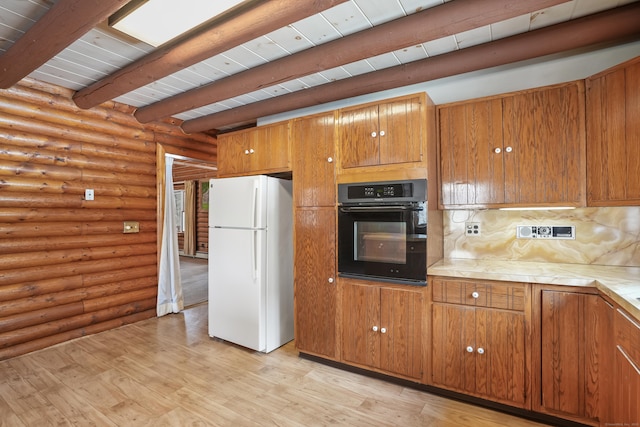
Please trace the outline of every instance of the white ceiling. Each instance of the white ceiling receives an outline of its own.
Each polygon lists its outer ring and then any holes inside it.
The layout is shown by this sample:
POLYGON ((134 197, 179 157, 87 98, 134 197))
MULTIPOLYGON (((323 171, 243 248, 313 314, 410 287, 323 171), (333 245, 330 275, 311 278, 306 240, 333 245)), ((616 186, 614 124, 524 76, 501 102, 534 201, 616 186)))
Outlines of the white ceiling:
MULTIPOLYGON (((442 4, 445 0, 352 0, 241 45, 119 97, 114 100, 137 107, 144 106, 247 69, 421 10, 442 4)), ((337 80, 414 61, 536 29, 630 3, 637 0, 573 0, 547 9, 451 36, 352 63, 195 109, 173 116, 183 120, 191 119, 337 80)), ((30 77, 76 90, 86 87, 151 52, 154 48, 144 43, 128 38, 102 24, 85 35, 31 74, 30 77)), ((56 0, 0 0, 0 54, 7 49, 54 4, 56 0)), ((632 53, 640 54, 634 45, 632 53)), ((603 68, 614 64, 601 64, 603 68)))

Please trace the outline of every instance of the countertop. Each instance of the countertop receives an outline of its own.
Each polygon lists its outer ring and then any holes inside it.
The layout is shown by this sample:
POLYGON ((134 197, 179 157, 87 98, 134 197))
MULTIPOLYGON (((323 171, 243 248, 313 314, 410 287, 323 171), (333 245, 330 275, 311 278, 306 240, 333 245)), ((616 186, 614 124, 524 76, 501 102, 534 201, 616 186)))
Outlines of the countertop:
POLYGON ((440 276, 544 284, 594 287, 618 304, 637 320, 640 321, 640 267, 629 267, 552 263, 516 261, 453 259, 444 259, 437 262, 427 269, 427 274, 440 276))

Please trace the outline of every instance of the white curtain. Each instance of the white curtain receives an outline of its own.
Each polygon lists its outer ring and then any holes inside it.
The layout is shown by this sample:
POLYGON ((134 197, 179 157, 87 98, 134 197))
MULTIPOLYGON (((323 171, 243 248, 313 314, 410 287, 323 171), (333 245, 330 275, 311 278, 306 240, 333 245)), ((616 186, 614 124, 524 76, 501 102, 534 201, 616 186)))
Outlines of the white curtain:
POLYGON ((159 264, 159 274, 157 308, 157 315, 158 317, 171 313, 178 313, 184 308, 184 304, 180 274, 178 241, 176 228, 175 207, 173 179, 172 174, 173 158, 166 156, 165 173, 164 221, 161 246, 161 252, 159 264))

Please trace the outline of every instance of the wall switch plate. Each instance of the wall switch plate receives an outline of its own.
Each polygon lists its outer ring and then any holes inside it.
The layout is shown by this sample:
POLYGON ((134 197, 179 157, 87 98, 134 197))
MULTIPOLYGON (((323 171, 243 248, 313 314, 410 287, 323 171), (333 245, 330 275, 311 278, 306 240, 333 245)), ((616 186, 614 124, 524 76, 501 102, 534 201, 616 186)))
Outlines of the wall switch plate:
POLYGON ((93 201, 94 199, 94 190, 92 189, 85 189, 85 200, 89 201, 93 201))
POLYGON ((123 233, 139 233, 139 222, 137 221, 124 221, 123 226, 123 233))
POLYGON ((478 222, 465 222, 465 234, 468 236, 480 236, 481 234, 481 230, 480 223, 478 222))

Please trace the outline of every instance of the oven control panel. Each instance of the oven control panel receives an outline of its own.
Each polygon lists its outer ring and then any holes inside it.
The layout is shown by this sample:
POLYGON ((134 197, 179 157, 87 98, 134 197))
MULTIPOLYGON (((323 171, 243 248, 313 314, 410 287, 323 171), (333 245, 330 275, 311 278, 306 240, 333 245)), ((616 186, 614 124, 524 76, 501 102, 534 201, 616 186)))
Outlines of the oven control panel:
POLYGON ((338 199, 339 203, 357 203, 415 201, 426 201, 426 180, 409 180, 405 181, 399 181, 366 183, 338 184, 338 199))

